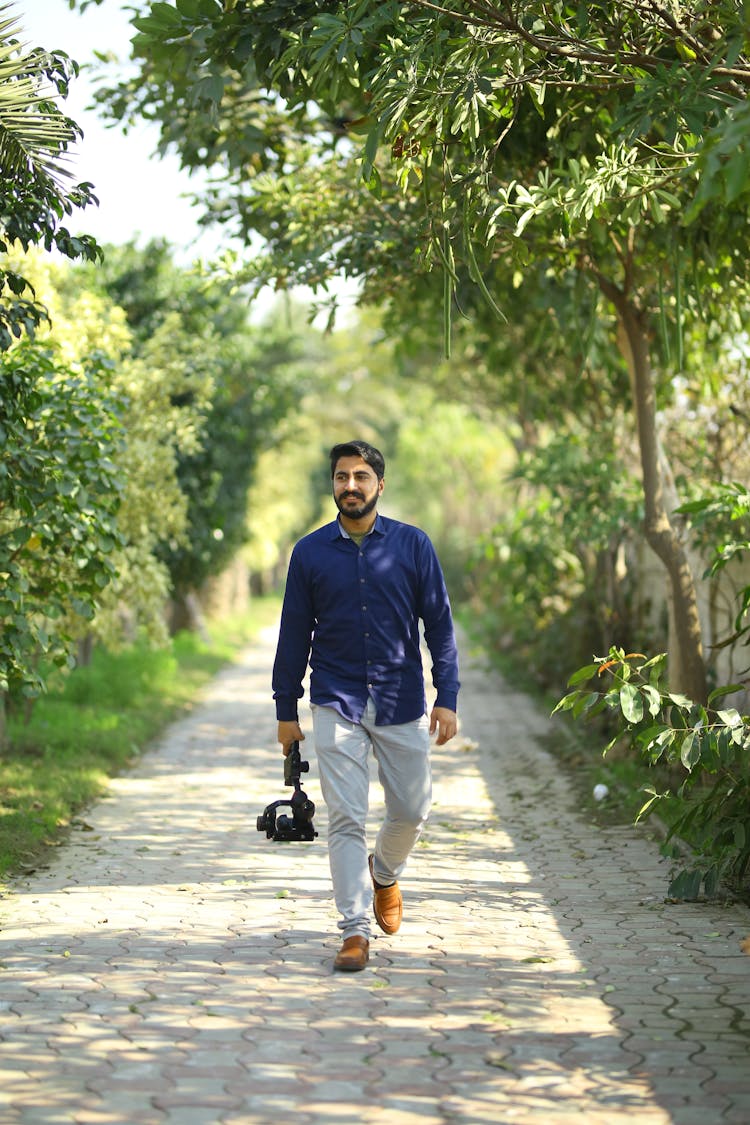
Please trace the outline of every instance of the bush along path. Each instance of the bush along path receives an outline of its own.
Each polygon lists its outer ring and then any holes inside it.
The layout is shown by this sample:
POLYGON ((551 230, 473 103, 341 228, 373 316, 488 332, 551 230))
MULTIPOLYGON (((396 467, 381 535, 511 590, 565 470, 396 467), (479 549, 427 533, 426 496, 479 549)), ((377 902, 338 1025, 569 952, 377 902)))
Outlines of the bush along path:
MULTIPOLYGON (((399 1125, 586 1122, 590 1125, 705 1125, 706 1120, 743 1125, 750 1119, 750 959, 741 951, 750 923, 746 906, 665 901, 669 867, 644 829, 595 827, 579 814, 567 782, 537 741, 549 736, 550 720, 494 674, 464 659, 460 736, 434 753, 435 808, 404 880, 405 921, 398 935, 375 937, 369 969, 359 974, 333 974, 330 965, 338 945, 325 849, 326 820, 312 752, 304 788, 317 804, 317 841, 275 844, 256 830, 256 817, 269 801, 285 795, 268 682, 275 638, 270 630, 215 681, 189 716, 175 723, 132 772, 115 780, 106 798, 87 812, 48 868, 16 881, 0 907, 0 1118, 9 1125, 59 1122, 200 1125, 270 1125, 282 1119, 313 1125, 342 1121, 399 1125)), ((380 814, 379 789, 373 785, 373 826, 380 814)))

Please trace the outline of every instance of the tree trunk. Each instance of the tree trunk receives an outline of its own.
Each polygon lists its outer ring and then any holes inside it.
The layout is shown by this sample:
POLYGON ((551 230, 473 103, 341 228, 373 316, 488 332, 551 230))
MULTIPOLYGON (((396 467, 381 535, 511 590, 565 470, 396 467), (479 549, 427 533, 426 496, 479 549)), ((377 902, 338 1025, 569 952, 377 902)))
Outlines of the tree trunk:
POLYGON ((646 333, 641 313, 628 296, 615 286, 599 278, 602 291, 614 304, 619 320, 621 348, 628 364, 633 390, 642 473, 645 514, 644 529, 646 540, 666 569, 669 583, 670 605, 669 680, 671 690, 680 692, 698 702, 705 702, 707 694, 706 671, 703 654, 702 635, 694 577, 687 555, 667 508, 656 420, 656 398, 646 333))
POLYGON ((183 592, 175 592, 170 606, 169 619, 169 629, 172 636, 183 630, 194 632, 205 642, 209 640, 206 622, 202 607, 198 596, 193 590, 183 592))
POLYGON ((80 667, 86 667, 90 665, 92 659, 94 647, 94 639, 93 634, 88 633, 78 641, 77 650, 77 665, 80 667))

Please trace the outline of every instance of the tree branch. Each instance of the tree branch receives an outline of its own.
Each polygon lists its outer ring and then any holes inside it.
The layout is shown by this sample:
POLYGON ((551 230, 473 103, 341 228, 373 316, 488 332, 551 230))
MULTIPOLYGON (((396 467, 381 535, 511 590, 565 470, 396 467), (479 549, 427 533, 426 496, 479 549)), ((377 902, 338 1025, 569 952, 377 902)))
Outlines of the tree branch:
MULTIPOLYGON (((473 12, 460 12, 431 0, 410 0, 411 6, 438 13, 464 25, 499 30, 514 36, 543 53, 549 58, 586 63, 608 70, 619 69, 623 66, 631 66, 653 73, 657 68, 665 65, 665 59, 651 50, 639 49, 632 42, 622 50, 596 50, 588 43, 571 35, 562 28, 553 24, 556 34, 538 35, 523 27, 514 15, 503 16, 500 10, 476 0, 469 0, 468 6, 473 12)), ((713 76, 739 84, 743 91, 750 86, 750 67, 724 66, 712 62, 704 44, 685 28, 664 8, 653 0, 648 0, 646 4, 632 3, 625 6, 636 14, 647 13, 658 18, 674 43, 680 43, 700 58, 700 65, 713 76)), ((736 97, 740 90, 733 90, 736 97)))

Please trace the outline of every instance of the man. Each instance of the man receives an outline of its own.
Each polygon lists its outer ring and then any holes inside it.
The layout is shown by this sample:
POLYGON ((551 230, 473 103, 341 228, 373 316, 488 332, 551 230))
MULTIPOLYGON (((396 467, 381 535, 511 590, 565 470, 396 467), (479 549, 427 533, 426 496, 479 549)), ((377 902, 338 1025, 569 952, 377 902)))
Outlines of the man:
POLYGON ((402 901, 398 880, 427 819, 431 802, 430 735, 437 733, 437 745, 445 744, 457 731, 456 701, 459 687, 456 647, 450 606, 440 565, 428 537, 420 529, 379 515, 376 507, 384 488, 385 459, 377 449, 359 440, 334 446, 330 454, 333 494, 339 518, 298 541, 290 561, 273 676, 279 739, 286 756, 293 742, 303 740, 297 709, 309 658, 311 670, 310 693, 314 737, 322 792, 329 814, 328 845, 334 895, 343 942, 333 964, 338 971, 364 970, 369 957, 370 907, 382 931, 395 934, 401 923, 402 901), (369 858, 364 827, 368 809, 370 748, 375 754, 387 812, 369 858), (421 619, 433 663, 432 675, 437 694, 431 717, 427 718, 419 632, 421 619))

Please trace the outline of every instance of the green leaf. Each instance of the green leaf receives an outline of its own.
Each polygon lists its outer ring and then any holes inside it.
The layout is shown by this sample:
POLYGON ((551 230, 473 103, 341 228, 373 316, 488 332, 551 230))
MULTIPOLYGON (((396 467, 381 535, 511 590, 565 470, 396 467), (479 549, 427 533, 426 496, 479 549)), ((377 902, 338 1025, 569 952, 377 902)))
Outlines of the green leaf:
POLYGON ((207 75, 195 84, 191 92, 191 101, 196 102, 201 100, 211 102, 216 104, 220 103, 224 93, 224 80, 221 75, 214 74, 212 75, 207 75))
POLYGON ((641 690, 648 702, 648 710, 653 718, 661 712, 662 700, 661 695, 657 689, 650 685, 643 685, 641 690))
POLYGON ((727 726, 732 728, 744 725, 742 717, 736 709, 727 709, 725 710, 717 710, 717 717, 727 726))
POLYGON ((750 167, 748 156, 743 147, 737 147, 733 153, 724 170, 725 198, 727 204, 731 204, 747 189, 750 167))
POLYGON ((201 6, 202 0, 176 0, 176 7, 179 13, 191 19, 197 19, 201 14, 201 6))
POLYGON ((648 812, 652 810, 654 805, 662 798, 662 794, 651 791, 651 795, 647 801, 642 805, 637 814, 635 819, 635 823, 639 823, 642 818, 646 816, 648 812))
POLYGON ((629 723, 637 723, 641 721, 644 712, 643 705, 643 699, 637 688, 632 683, 626 683, 621 688, 619 694, 620 707, 624 716, 629 723))
POLYGON ((526 210, 520 217, 517 223, 514 233, 515 237, 519 238, 523 233, 526 227, 536 214, 536 208, 533 207, 526 210))
POLYGON ((372 165, 368 177, 363 177, 367 189, 376 199, 380 199, 382 195, 382 182, 380 174, 376 166, 372 165))
POLYGON ((597 674, 599 668, 599 664, 589 664, 579 669, 571 675, 568 681, 568 686, 572 687, 591 678, 593 676, 597 674))
POLYGON ((669 895, 674 898, 690 901, 694 901, 699 897, 703 876, 701 870, 683 870, 679 874, 669 885, 669 895))
POLYGON ((715 689, 708 695, 708 702, 711 703, 724 696, 730 694, 744 690, 744 686, 741 684, 734 684, 726 685, 715 689))
POLYGON ((666 660, 666 653, 659 653, 645 662, 645 663, 641 665, 641 670, 648 668, 654 669, 663 664, 666 660))
POLYGON ((380 144, 382 140, 383 132, 383 124, 379 122, 375 127, 371 128, 368 134, 364 149, 363 155, 362 176, 366 183, 371 177, 380 144))
POLYGON ((603 708, 603 700, 601 694, 596 692, 586 694, 580 692, 580 697, 572 709, 573 716, 577 718, 586 713, 596 713, 603 708))
POLYGON ((687 733, 680 748, 680 759, 684 768, 691 772, 693 768, 700 758, 700 738, 698 732, 692 730, 687 733))
POLYGON ((497 304, 487 286, 475 256, 469 218, 468 197, 464 209, 464 246, 467 257, 467 262, 471 278, 479 287, 485 299, 494 313, 503 323, 507 323, 507 318, 497 304))
POLYGON ((177 9, 172 5, 167 3, 162 0, 157 0, 151 5, 150 12, 151 18, 159 25, 166 29, 182 27, 182 22, 177 9))
POLYGON ((559 712, 571 710, 575 704, 581 697, 583 693, 579 691, 575 691, 563 697, 555 706, 551 713, 553 715, 559 712))
POLYGON ((637 745, 643 750, 647 750, 650 746, 652 742, 656 742, 658 738, 673 729, 663 724, 653 724, 638 734, 636 740, 637 745))

